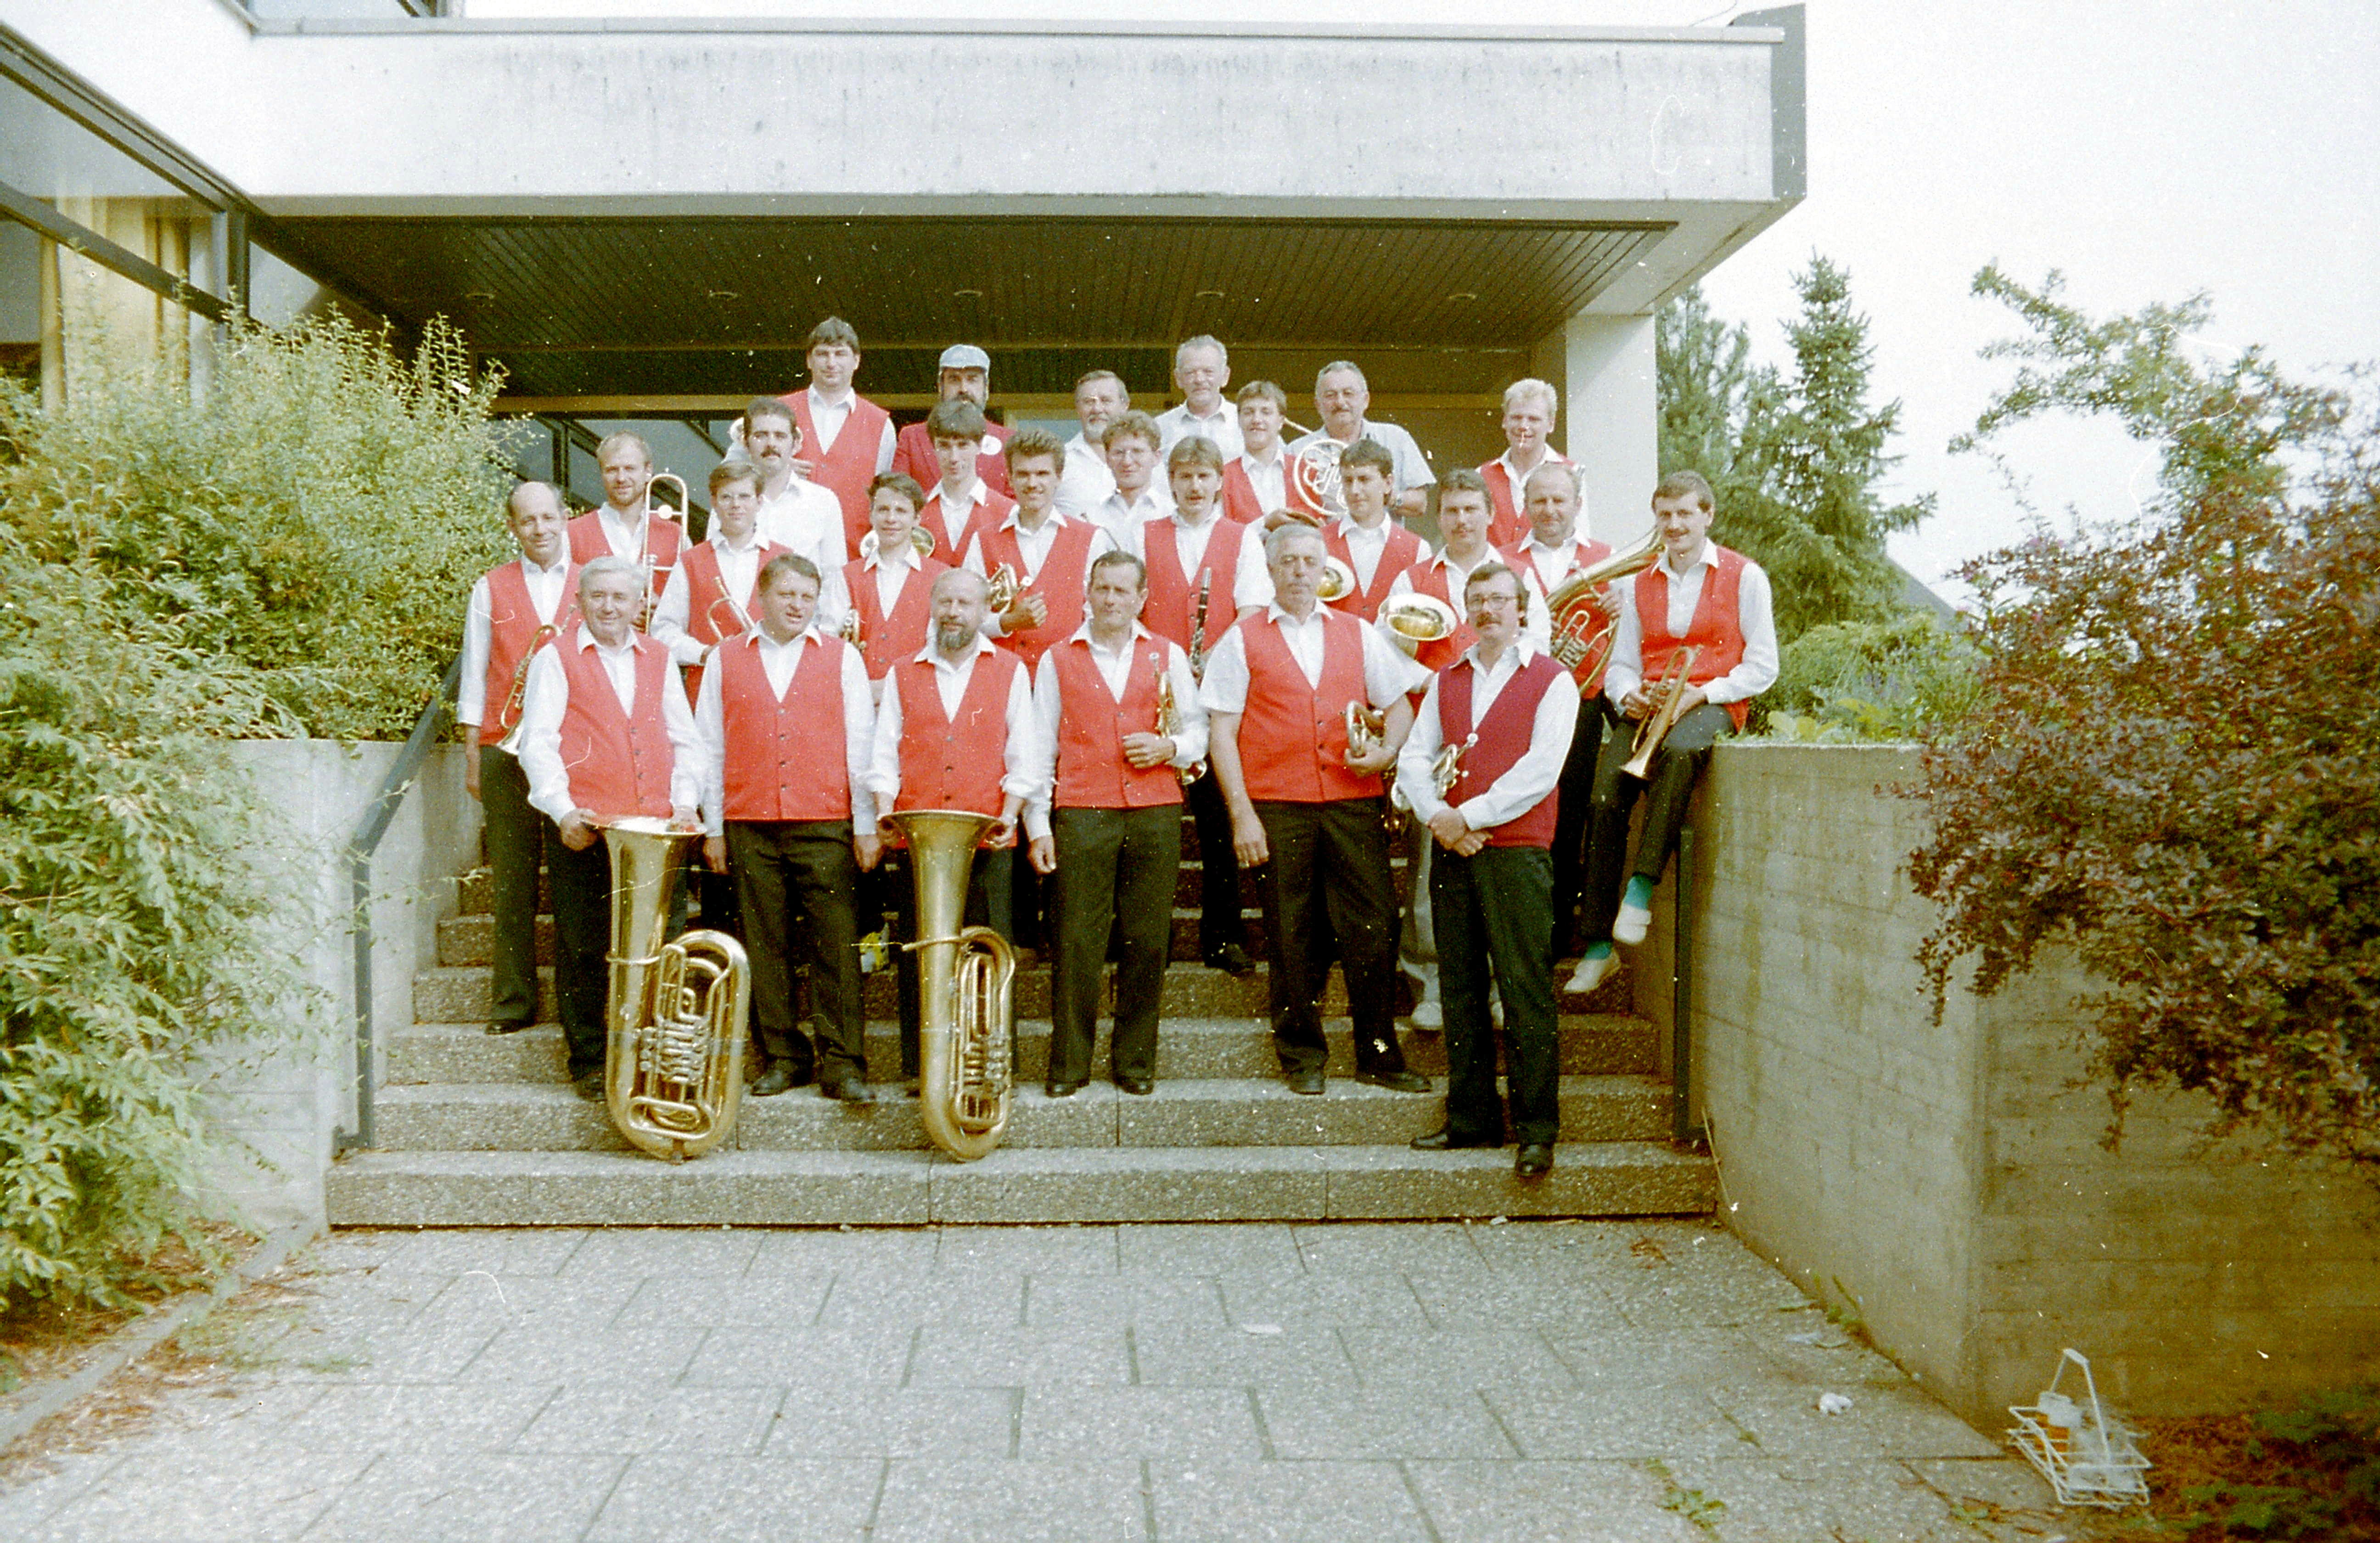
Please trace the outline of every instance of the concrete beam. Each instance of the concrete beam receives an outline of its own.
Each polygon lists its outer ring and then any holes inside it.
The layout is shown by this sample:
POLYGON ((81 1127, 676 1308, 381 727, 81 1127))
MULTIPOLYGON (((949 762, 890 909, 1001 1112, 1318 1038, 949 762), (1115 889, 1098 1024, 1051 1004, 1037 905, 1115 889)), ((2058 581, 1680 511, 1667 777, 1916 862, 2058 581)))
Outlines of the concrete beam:
POLYGON ((1564 452, 1579 463, 1588 531, 1616 547, 1640 536, 1648 520, 1648 501, 1658 478, 1655 322, 1652 317, 1582 313, 1539 344, 1532 353, 1536 372, 1561 392, 1560 442, 1564 452))

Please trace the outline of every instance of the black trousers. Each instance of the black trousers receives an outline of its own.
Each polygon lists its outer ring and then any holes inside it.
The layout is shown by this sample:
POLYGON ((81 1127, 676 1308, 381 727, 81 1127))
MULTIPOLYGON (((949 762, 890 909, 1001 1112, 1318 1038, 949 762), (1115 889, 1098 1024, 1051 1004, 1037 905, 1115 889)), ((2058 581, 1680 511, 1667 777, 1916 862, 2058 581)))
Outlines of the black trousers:
POLYGON ((535 934, 540 868, 550 864, 560 844, 554 822, 528 804, 526 779, 515 756, 492 746, 477 746, 486 846, 492 877, 493 965, 489 1018, 493 1023, 522 1026, 534 1022, 537 1007, 535 934))
POLYGON ((1732 720, 1722 707, 1706 703, 1682 715, 1653 756, 1648 781, 1642 785, 1621 771, 1631 756, 1635 723, 1622 721, 1609 736, 1597 761, 1593 787, 1594 816, 1581 925, 1582 936, 1590 941, 1608 939, 1631 873, 1659 881, 1688 817, 1694 793, 1718 738, 1732 730, 1732 720), (1633 866, 1627 859, 1629 818, 1642 789, 1646 798, 1645 819, 1633 866))
POLYGON ((1171 946, 1172 898, 1181 859, 1180 805, 1165 804, 1136 809, 1053 808, 1050 826, 1058 860, 1055 881, 1056 941, 1050 1081, 1088 1080, 1111 928, 1121 933, 1111 1060, 1112 1076, 1154 1079, 1161 993, 1171 946))
POLYGON ((1430 882, 1449 1075, 1446 1103, 1448 1135, 1454 1145, 1502 1145, 1509 1104, 1511 1131, 1519 1143, 1555 1142, 1559 1127, 1558 1020, 1554 984, 1552 862, 1548 850, 1524 846, 1488 846, 1465 858, 1440 847, 1432 856, 1430 882), (1503 1001, 1508 1097, 1500 1103, 1496 1089, 1497 1045, 1488 1005, 1491 966, 1494 989, 1503 1001))
MULTIPOLYGON (((1014 848, 995 850, 978 848, 971 861, 964 924, 988 926, 1005 939, 1014 939, 1012 917, 1014 848)), ((899 1042, 904 1079, 916 1078, 919 1070, 919 982, 917 953, 903 948, 895 954, 896 992, 900 1017, 899 1042)), ((900 942, 916 942, 917 930, 914 878, 905 850, 887 848, 887 861, 879 867, 900 942)))
POLYGON ((1276 1050, 1285 1073, 1321 1068, 1328 1057, 1318 1003, 1323 983, 1315 978, 1309 940, 1318 903, 1331 929, 1347 983, 1358 1073, 1391 1073, 1405 1069, 1393 1027, 1398 908, 1391 875, 1385 796, 1312 803, 1260 802, 1255 804, 1271 855, 1259 872, 1269 963, 1269 1001, 1276 1050))
POLYGON ((1594 807, 1592 793, 1600 749, 1609 724, 1618 721, 1618 714, 1601 692, 1582 698, 1570 748, 1559 778, 1560 799, 1550 859, 1556 955, 1574 952, 1582 896, 1586 880, 1594 807))
POLYGON ((585 850, 573 851, 559 842, 558 833, 548 864, 557 937, 556 988, 560 1018, 567 1048, 569 1075, 574 1078, 604 1069, 606 1055, 605 1003, 608 989, 611 867, 607 844, 600 834, 585 850))
POLYGON ((1194 820, 1202 869, 1199 946, 1202 959, 1211 960, 1225 945, 1246 946, 1241 882, 1228 810, 1212 769, 1185 790, 1185 800, 1194 820))
POLYGON ((798 1080, 866 1075, 862 994, 854 907, 859 881, 849 820, 805 822, 727 822, 723 829, 752 970, 754 1025, 762 1052, 772 1061, 785 1061, 798 1080), (820 1034, 815 1051, 800 1026, 795 998, 793 964, 797 953, 809 964, 820 1034))

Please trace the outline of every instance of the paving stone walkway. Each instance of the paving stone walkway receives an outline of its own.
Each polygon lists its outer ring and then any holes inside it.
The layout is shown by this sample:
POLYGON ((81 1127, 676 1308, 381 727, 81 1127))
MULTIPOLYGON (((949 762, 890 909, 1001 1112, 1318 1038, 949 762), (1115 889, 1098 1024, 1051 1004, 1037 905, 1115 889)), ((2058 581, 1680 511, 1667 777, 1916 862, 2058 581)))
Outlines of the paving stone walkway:
POLYGON ((358 1232, 332 1235, 205 1331, 225 1371, 172 1394, 142 1430, 12 1469, 0 1483, 0 1537, 16 1540, 540 1539, 1016 1543, 1036 1539, 1355 1543, 1620 1540, 2035 1539, 2059 1529, 2033 1475, 1879 1357, 1848 1342, 1787 1281, 1723 1232, 1690 1221, 1150 1225, 1023 1229, 358 1232), (1823 1391, 1852 1397, 1849 1415, 1817 1414, 1823 1391))

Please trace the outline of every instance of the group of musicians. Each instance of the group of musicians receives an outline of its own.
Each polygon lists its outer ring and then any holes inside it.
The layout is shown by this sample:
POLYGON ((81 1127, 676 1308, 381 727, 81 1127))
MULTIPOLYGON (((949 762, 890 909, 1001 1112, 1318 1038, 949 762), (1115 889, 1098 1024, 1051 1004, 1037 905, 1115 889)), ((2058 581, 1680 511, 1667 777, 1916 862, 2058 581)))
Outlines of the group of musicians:
MULTIPOLYGON (((1516 1174, 1544 1175, 1558 1138, 1557 959, 1579 956, 1566 988, 1589 991, 1616 967, 1615 944, 1637 943, 1709 750, 1777 673, 1769 585, 1759 566, 1710 541, 1712 491, 1694 471, 1668 475, 1650 496, 1659 559, 1596 596, 1610 643, 1567 667, 1556 658, 1548 598, 1611 553, 1584 533, 1578 470, 1549 443, 1559 403, 1549 384, 1524 379, 1505 393, 1503 456, 1440 478, 1404 430, 1368 420, 1363 372, 1334 362, 1315 383, 1319 427, 1287 443, 1287 395, 1267 381, 1232 392, 1225 346, 1201 336, 1176 350, 1181 405, 1153 419, 1103 370, 1077 383, 1073 437, 988 422, 989 356, 966 345, 941 356, 939 404, 906 430, 854 390, 860 340, 833 318, 808 337, 809 386, 747 407, 730 456, 709 474, 710 529, 698 544, 651 500, 651 452, 635 434, 612 434, 598 450, 606 504, 573 519, 550 484, 519 485, 506 513, 520 555, 484 575, 469 595, 459 715, 478 737, 468 782, 485 809, 496 922, 490 1033, 516 1032, 536 1016, 533 924, 540 861, 552 884, 558 1009, 577 1089, 601 1099, 610 874, 600 828, 622 817, 662 817, 704 832, 705 911, 730 910, 751 959, 759 1097, 808 1085, 850 1105, 870 1102, 861 1008, 862 937, 888 906, 910 927, 892 813, 970 809, 993 820, 972 866, 968 919, 1043 942, 1053 970, 1047 1096, 1070 1097, 1088 1082, 1106 966, 1116 966, 1110 1077, 1127 1095, 1152 1091, 1185 802, 1203 857, 1201 956, 1245 976, 1242 880, 1262 903, 1273 1040, 1290 1089, 1324 1092, 1323 984, 1334 957, 1345 975, 1358 1080, 1404 1093, 1429 1093, 1398 1043, 1396 973, 1415 977, 1415 1028, 1443 1028, 1449 1069, 1443 1127, 1413 1143, 1423 1149, 1518 1145, 1516 1174), (1451 633, 1421 640, 1378 619, 1417 592, 1451 609, 1451 633), (1660 699, 1668 729, 1640 776, 1624 773, 1639 724, 1660 699), (1402 924, 1390 853, 1394 820, 1412 832, 1411 884, 1402 924), (1404 526, 1435 503, 1439 551, 1404 526), (1506 1040, 1507 1095, 1497 1097, 1497 1025, 1506 1040), (1629 818, 1641 791, 1646 816, 1631 861, 1629 818), (808 965, 810 1012, 798 1010, 795 965, 808 965)), ((917 975, 901 954, 902 1075, 917 1076, 917 975)))

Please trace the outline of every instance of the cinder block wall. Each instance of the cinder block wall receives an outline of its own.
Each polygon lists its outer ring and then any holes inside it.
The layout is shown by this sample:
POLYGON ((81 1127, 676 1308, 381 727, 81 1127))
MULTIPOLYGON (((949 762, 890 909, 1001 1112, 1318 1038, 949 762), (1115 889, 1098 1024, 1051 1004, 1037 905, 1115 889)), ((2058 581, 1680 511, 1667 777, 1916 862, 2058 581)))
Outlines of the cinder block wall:
POLYGON ((2073 964, 2053 961, 1987 1002, 1955 991, 1937 1026, 1913 956, 1934 914, 1909 888, 1902 863, 1923 836, 1924 806, 1888 791, 1917 773, 1905 748, 1739 745, 1717 752, 1702 810, 1693 910, 1697 1102, 1716 1135, 1729 1224, 1811 1290, 1858 1313, 1877 1343, 1986 1428, 2044 1385, 2064 1344, 2091 1355, 2104 1391, 2136 1413, 2213 1412, 2370 1377, 2380 1356, 2380 1196, 2353 1178, 2204 1146, 2200 1100, 2156 1097, 2136 1104, 2119 1151, 2101 1148, 2108 1108, 2102 1091, 2076 1087, 2084 1061, 2076 1001, 2092 984, 2073 964))

